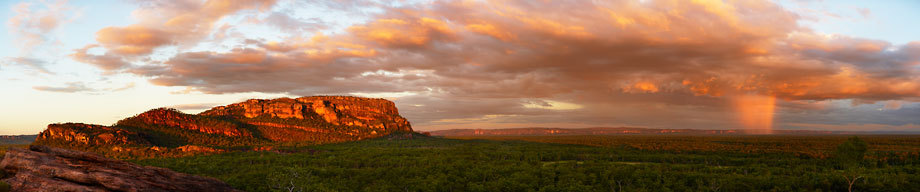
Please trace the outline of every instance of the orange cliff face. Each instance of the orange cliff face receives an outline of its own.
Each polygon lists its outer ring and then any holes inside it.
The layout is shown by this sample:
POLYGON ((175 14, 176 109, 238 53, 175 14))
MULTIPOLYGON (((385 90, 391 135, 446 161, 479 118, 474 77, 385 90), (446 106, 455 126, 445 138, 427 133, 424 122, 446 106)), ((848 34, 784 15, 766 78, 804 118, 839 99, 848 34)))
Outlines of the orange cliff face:
POLYGON ((67 143, 79 145, 149 145, 150 143, 143 139, 142 136, 135 132, 126 130, 118 129, 111 127, 78 123, 66 123, 62 124, 52 124, 48 125, 47 129, 42 132, 37 136, 36 141, 40 142, 47 141, 53 141, 63 143, 67 143))
POLYGON ((290 118, 297 119, 311 119, 320 120, 333 125, 341 125, 365 127, 381 133, 386 132, 400 131, 409 132, 413 131, 408 121, 399 115, 394 103, 384 99, 377 99, 343 96, 314 96, 293 99, 287 98, 274 99, 270 100, 253 99, 240 103, 217 107, 199 114, 206 116, 226 116, 252 118, 263 116, 286 119, 290 118))
POLYGON ((157 108, 122 120, 112 126, 89 125, 76 123, 53 124, 41 133, 34 144, 98 152, 105 154, 127 151, 134 153, 167 153, 180 154, 192 152, 212 153, 244 148, 256 148, 280 142, 293 142, 324 143, 350 141, 386 136, 393 133, 413 131, 409 122, 399 115, 394 103, 387 100, 345 96, 317 96, 311 97, 270 99, 253 99, 238 103, 213 108, 199 114, 186 114, 174 109, 157 108))

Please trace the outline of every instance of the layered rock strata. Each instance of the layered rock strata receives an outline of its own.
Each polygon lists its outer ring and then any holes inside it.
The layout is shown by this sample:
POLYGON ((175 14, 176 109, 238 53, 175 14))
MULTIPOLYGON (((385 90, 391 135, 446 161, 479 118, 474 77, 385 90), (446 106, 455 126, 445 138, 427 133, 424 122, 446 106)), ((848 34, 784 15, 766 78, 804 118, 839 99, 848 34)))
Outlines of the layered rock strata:
POLYGON ((314 96, 312 97, 303 97, 294 99, 284 98, 268 100, 260 99, 253 99, 240 103, 217 107, 199 114, 207 116, 227 116, 251 118, 263 116, 280 118, 309 119, 321 120, 332 125, 342 125, 364 127, 384 131, 412 131, 408 121, 399 115, 398 110, 393 102, 383 99, 377 99, 343 96, 314 96))

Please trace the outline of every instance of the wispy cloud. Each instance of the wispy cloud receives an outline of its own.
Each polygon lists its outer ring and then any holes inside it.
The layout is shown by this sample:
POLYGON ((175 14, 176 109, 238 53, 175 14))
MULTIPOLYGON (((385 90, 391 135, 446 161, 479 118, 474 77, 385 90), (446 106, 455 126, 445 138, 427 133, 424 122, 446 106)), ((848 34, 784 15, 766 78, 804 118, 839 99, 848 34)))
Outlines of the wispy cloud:
POLYGON ((98 90, 88 87, 84 84, 79 82, 69 82, 71 83, 67 83, 63 86, 34 86, 33 89, 41 91, 56 92, 68 93, 87 92, 94 92, 98 90))
POLYGON ((73 21, 75 14, 73 8, 67 5, 67 0, 61 0, 57 1, 21 2, 11 7, 13 15, 7 22, 7 28, 11 34, 17 37, 13 39, 22 46, 22 52, 27 55, 37 46, 47 43, 54 43, 55 39, 48 34, 53 32, 61 25, 73 21))
POLYGON ((44 74, 54 74, 46 66, 49 62, 45 59, 37 57, 35 53, 37 51, 52 53, 59 50, 58 45, 62 43, 54 34, 60 26, 73 21, 79 15, 73 8, 68 5, 66 0, 59 0, 57 1, 47 1, 23 2, 13 5, 10 10, 13 14, 6 22, 6 28, 13 38, 10 38, 16 45, 19 51, 15 57, 6 58, 4 63, 8 65, 19 65, 33 69, 44 74))
POLYGON ((14 57, 12 58, 8 58, 4 59, 2 63, 5 65, 14 65, 23 66, 45 74, 56 74, 47 69, 46 65, 49 65, 46 61, 34 58, 22 57, 14 57))
POLYGON ((112 92, 123 91, 131 89, 135 87, 135 83, 129 83, 121 87, 109 88, 97 88, 89 86, 82 82, 70 82, 60 86, 33 86, 33 89, 41 91, 53 92, 70 93, 89 93, 112 92))

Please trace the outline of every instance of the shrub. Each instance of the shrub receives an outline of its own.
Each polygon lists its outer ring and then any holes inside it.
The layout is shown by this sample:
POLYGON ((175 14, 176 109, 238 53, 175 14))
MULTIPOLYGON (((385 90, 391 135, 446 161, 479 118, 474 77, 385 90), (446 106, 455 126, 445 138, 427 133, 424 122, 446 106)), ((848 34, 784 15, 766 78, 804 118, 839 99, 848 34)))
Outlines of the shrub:
POLYGON ((11 186, 5 182, 4 181, 0 181, 0 192, 10 192, 11 190, 11 186))

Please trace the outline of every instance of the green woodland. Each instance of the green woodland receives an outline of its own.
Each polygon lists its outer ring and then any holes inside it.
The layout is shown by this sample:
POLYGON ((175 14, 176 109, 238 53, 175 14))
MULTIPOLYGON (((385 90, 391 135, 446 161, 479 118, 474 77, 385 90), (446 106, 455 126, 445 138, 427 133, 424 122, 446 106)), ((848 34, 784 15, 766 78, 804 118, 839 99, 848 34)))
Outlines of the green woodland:
POLYGON ((170 168, 176 171, 218 178, 241 190, 250 191, 917 191, 920 187, 920 157, 917 153, 919 136, 737 136, 638 136, 579 136, 563 137, 541 136, 461 138, 417 137, 405 140, 383 138, 344 143, 294 147, 258 152, 240 152, 172 158, 161 158, 132 160, 139 164, 170 168), (675 147, 640 147, 652 145, 691 145, 675 147), (614 141, 625 140, 641 144, 627 145, 614 141), (710 150, 706 149, 726 145, 726 149, 710 150))

